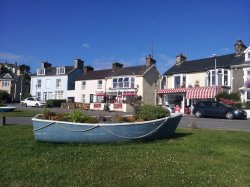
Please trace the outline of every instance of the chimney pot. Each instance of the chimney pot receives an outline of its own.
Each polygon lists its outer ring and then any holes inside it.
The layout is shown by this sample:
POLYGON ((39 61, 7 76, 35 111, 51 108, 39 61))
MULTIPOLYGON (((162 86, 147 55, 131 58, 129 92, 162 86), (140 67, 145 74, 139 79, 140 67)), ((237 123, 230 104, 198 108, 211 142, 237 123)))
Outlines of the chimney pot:
POLYGON ((176 56, 176 64, 178 65, 185 61, 186 61, 186 56, 181 53, 180 54, 176 56))
POLYGON ((84 65, 84 61, 80 59, 75 59, 74 62, 74 68, 81 69, 83 69, 84 65))
POLYGON ((148 55, 150 56, 146 56, 145 60, 146 58, 146 66, 149 67, 150 67, 156 63, 156 60, 152 58, 151 54, 148 55))
POLYGON ((112 64, 112 67, 113 71, 117 71, 119 69, 123 67, 123 64, 116 62, 112 64))

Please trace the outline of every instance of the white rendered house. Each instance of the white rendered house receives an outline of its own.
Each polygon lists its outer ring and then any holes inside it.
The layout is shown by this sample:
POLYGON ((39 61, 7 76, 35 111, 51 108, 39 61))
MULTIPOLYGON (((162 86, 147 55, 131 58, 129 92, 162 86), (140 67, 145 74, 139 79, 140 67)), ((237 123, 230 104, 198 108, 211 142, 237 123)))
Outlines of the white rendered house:
POLYGON ((126 112, 134 110, 132 105, 139 97, 146 104, 155 104, 155 92, 158 88, 160 75, 155 65, 155 60, 150 56, 146 58, 146 64, 144 65, 125 67, 121 64, 116 62, 112 64, 112 69, 95 70, 91 67, 86 67, 85 74, 78 78, 75 84, 75 91, 68 91, 68 98, 72 98, 76 102, 78 102, 90 104, 90 109, 99 110, 103 110, 104 104, 107 103, 109 104, 111 110, 122 111, 126 112))
POLYGON ((74 62, 74 66, 68 66, 52 67, 50 63, 46 62, 42 62, 40 67, 35 74, 31 75, 31 83, 30 94, 39 98, 43 100, 54 99, 67 99, 67 90, 74 90, 75 88, 75 82, 76 78, 83 74, 83 67, 84 63, 81 59, 76 59, 74 62))

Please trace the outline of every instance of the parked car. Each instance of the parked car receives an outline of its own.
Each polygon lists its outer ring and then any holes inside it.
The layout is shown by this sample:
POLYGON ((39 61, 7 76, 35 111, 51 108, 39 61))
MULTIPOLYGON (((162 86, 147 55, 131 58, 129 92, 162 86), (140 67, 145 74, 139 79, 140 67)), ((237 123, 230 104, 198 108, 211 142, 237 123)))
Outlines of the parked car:
POLYGON ((33 97, 29 97, 25 99, 26 100, 21 101, 21 105, 26 106, 24 107, 30 106, 39 107, 46 106, 46 103, 42 101, 38 98, 33 97))
POLYGON ((214 117, 219 118, 236 119, 245 119, 247 118, 247 114, 246 111, 239 109, 214 101, 200 101, 194 106, 193 113, 197 118, 204 117, 214 117))

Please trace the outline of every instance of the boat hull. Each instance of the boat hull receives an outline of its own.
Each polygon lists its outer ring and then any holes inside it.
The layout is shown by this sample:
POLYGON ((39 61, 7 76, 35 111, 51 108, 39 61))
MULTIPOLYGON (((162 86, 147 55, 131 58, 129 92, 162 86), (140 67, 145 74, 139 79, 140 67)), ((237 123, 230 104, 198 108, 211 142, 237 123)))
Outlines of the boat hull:
POLYGON ((34 135, 36 141, 52 142, 69 143, 103 143, 123 141, 140 140, 151 140, 169 138, 173 135, 178 125, 182 115, 175 115, 170 117, 149 121, 144 122, 124 123, 111 123, 113 124, 105 123, 90 124, 84 123, 79 123, 67 122, 48 120, 37 119, 36 117, 32 118, 34 135))
POLYGON ((6 106, 4 107, 0 107, 0 112, 10 112, 16 109, 16 107, 12 106, 6 106))

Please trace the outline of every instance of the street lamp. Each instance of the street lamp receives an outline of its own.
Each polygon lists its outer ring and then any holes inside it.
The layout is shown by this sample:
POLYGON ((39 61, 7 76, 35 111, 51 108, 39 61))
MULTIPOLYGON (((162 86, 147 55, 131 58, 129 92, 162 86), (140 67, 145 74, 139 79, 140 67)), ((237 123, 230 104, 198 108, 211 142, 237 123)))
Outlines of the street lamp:
MULTIPOLYGON (((215 96, 218 94, 217 93, 217 65, 216 54, 213 54, 214 60, 215 76, 215 96)), ((215 98, 215 102, 216 100, 216 96, 215 98)))

